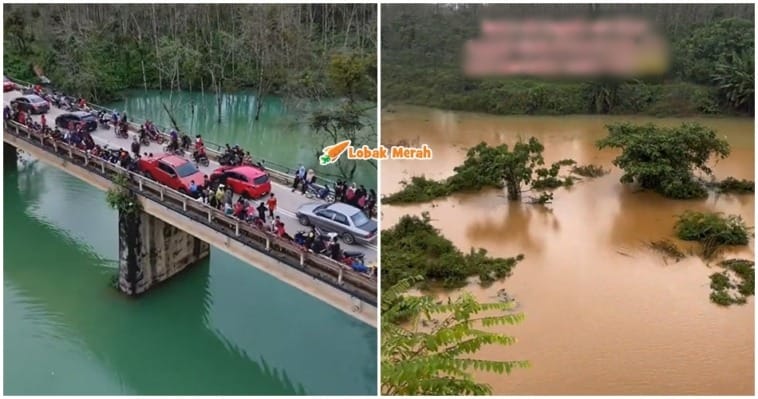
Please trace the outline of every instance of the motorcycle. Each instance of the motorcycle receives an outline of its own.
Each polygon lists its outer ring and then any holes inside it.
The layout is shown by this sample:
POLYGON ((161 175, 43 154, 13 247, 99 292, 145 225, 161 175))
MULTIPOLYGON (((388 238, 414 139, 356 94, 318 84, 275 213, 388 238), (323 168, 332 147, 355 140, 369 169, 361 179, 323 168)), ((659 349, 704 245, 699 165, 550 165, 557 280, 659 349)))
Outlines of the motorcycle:
POLYGON ((140 144, 144 146, 149 146, 151 142, 148 133, 143 129, 141 129, 138 134, 139 138, 140 144))
POLYGON ((117 130, 115 128, 116 136, 123 139, 127 139, 129 138, 128 131, 128 125, 124 123, 122 123, 117 130))
POLYGON ((226 152, 220 156, 218 160, 219 164, 224 166, 231 165, 239 165, 241 161, 237 155, 229 152, 226 152))
POLYGON ((184 151, 179 145, 171 143, 170 143, 163 147, 164 152, 180 156, 184 156, 184 151))
POLYGON ((205 167, 209 166, 209 160, 206 154, 204 154, 200 156, 198 156, 197 151, 193 152, 193 158, 196 163, 200 165, 205 167))
POLYGON ((306 198, 311 199, 315 198, 326 201, 328 203, 334 203, 336 199, 335 195, 330 189, 328 185, 325 185, 321 188, 314 187, 313 185, 309 185, 305 194, 306 198))

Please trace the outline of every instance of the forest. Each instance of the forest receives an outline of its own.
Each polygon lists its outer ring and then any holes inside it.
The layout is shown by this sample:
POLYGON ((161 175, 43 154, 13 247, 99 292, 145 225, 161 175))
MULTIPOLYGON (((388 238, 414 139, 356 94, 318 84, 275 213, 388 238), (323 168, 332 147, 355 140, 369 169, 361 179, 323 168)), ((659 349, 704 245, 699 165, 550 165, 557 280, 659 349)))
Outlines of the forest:
POLYGON ((13 5, 5 4, 4 9, 4 73, 15 78, 35 82, 38 75, 45 75, 60 89, 101 103, 114 99, 120 90, 131 88, 220 92, 252 87, 260 96, 277 94, 302 98, 316 98, 339 96, 373 101, 376 96, 376 6, 371 4, 248 5, 238 4, 175 4, 157 5, 97 4, 13 5))
POLYGON ((750 4, 729 5, 723 4, 616 5, 598 4, 541 6, 524 4, 472 5, 407 5, 384 5, 382 9, 382 85, 383 107, 401 103, 464 111, 484 112, 495 114, 527 114, 550 115, 575 114, 639 114, 659 116, 680 116, 706 114, 754 115, 754 6, 750 4), (518 19, 527 17, 538 18, 579 17, 594 18, 619 14, 642 17, 652 23, 668 41, 671 52, 670 68, 665 75, 642 77, 636 79, 554 80, 527 78, 469 79, 461 73, 460 62, 463 43, 479 35, 481 18, 493 15, 518 19))

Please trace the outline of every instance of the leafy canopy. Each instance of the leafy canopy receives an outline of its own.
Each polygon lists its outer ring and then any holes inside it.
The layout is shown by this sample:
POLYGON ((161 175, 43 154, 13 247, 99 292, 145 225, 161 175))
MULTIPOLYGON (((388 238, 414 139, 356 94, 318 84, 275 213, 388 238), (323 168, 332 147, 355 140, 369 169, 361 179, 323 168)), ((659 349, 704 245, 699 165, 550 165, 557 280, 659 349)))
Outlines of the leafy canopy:
POLYGON ((642 188, 653 190, 667 197, 678 199, 698 198, 706 196, 707 192, 701 183, 696 180, 693 171, 698 170, 708 175, 713 174, 708 164, 710 157, 725 158, 730 154, 730 148, 726 140, 718 138, 715 131, 696 123, 686 123, 674 128, 662 127, 651 124, 637 125, 622 123, 607 126, 610 135, 596 142, 599 148, 616 148, 622 150, 621 154, 613 160, 613 164, 625 171, 620 180, 624 183, 638 182, 642 188))
POLYGON ((524 320, 523 314, 512 314, 508 311, 511 305, 504 303, 482 304, 469 294, 464 294, 456 300, 449 299, 446 304, 436 303, 433 298, 426 296, 415 297, 402 295, 410 288, 413 279, 408 278, 384 290, 382 297, 382 331, 381 360, 382 378, 381 383, 382 395, 491 395, 491 387, 474 381, 471 371, 483 371, 509 374, 513 369, 530 367, 528 361, 502 361, 480 360, 469 357, 486 345, 510 346, 516 342, 515 338, 504 334, 489 332, 481 329, 501 325, 514 325, 524 320), (412 317, 405 327, 395 323, 399 315, 411 313, 412 317))

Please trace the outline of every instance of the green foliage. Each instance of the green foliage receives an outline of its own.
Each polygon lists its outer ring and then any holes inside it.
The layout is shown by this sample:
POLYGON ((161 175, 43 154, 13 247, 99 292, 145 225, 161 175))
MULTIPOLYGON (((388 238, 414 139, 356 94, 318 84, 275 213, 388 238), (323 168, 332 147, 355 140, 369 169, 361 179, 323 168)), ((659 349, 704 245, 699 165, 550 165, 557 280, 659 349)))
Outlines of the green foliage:
POLYGON ((494 147, 483 142, 469 149, 464 163, 454 168, 454 175, 442 182, 433 181, 424 177, 412 178, 410 183, 403 183, 403 190, 383 198, 384 203, 399 203, 422 202, 449 195, 456 192, 476 191, 487 187, 507 189, 509 200, 520 200, 525 185, 535 189, 550 189, 573 184, 573 178, 563 179, 558 176, 562 166, 570 166, 576 163, 572 160, 563 160, 553 163, 549 168, 544 167, 543 146, 536 138, 532 137, 527 141, 520 140, 511 147, 505 144, 494 147))
POLYGON ((727 177, 727 178, 717 183, 716 186, 719 192, 726 193, 734 193, 741 194, 754 193, 755 184, 754 181, 743 179, 737 179, 733 177, 727 177))
POLYGON ((415 176, 411 178, 410 183, 404 180, 399 183, 403 186, 402 190, 392 194, 383 198, 383 202, 391 204, 393 203, 398 204, 407 203, 426 202, 449 195, 451 191, 448 184, 429 179, 424 176, 415 176))
POLYGON ((114 179, 114 184, 106 193, 106 201, 109 206, 121 212, 128 213, 137 213, 142 211, 142 206, 136 195, 131 190, 128 186, 128 177, 125 175, 117 175, 114 179))
POLYGON ((491 387, 485 384, 476 383, 470 371, 484 371, 508 375, 513 369, 530 367, 528 361, 497 361, 477 359, 470 357, 487 345, 509 346, 516 342, 515 338, 508 335, 486 331, 488 327, 517 324, 524 319, 523 314, 513 314, 509 312, 510 304, 501 303, 481 304, 469 294, 464 294, 456 300, 449 299, 447 303, 438 304, 429 296, 402 296, 409 289, 414 278, 407 278, 384 290, 382 297, 381 391, 383 395, 491 395, 491 387), (407 328, 395 323, 400 314, 412 314, 407 328), (432 325, 432 328, 421 328, 420 325, 432 325))
POLYGON ((688 211, 679 216, 675 226, 676 233, 679 238, 686 241, 696 241, 701 243, 703 247, 703 257, 710 260, 723 245, 747 245, 750 237, 750 228, 747 227, 741 217, 736 215, 723 216, 721 213, 708 213, 688 211))
POLYGON ((711 301, 721 306, 728 306, 734 304, 743 304, 747 302, 747 297, 754 296, 755 275, 754 262, 749 260, 739 259, 731 259, 720 262, 720 265, 726 269, 721 272, 713 273, 710 277, 711 282, 710 286, 712 290, 710 297, 711 301))
POLYGON ((328 70, 328 74, 329 80, 336 93, 352 99, 363 96, 362 97, 372 101, 376 99, 376 68, 377 60, 375 55, 369 56, 357 54, 352 54, 336 53, 331 59, 328 70))
POLYGON ((725 58, 716 65, 715 71, 712 76, 713 80, 717 85, 723 98, 729 106, 742 111, 751 112, 754 110, 754 88, 755 84, 754 75, 754 51, 731 55, 725 58))
POLYGON ((601 166, 592 164, 587 164, 589 165, 575 166, 572 168, 571 172, 580 176, 592 178, 605 176, 606 174, 610 172, 601 166))
POLYGON ((728 18, 715 21, 694 29, 692 33, 679 42, 675 43, 674 49, 675 65, 681 78, 697 83, 706 84, 711 82, 712 74, 725 57, 729 57, 733 54, 748 53, 752 59, 754 52, 754 22, 746 19, 738 18, 728 18))
POLYGON ((711 157, 725 158, 731 152, 727 141, 717 137, 715 131, 695 123, 687 123, 675 128, 660 127, 652 124, 637 125, 625 124, 608 125, 609 136, 597 142, 599 148, 617 148, 623 151, 612 163, 625 171, 620 180, 623 184, 637 182, 642 188, 651 189, 669 198, 684 199, 705 197, 707 193, 703 185, 694 178, 693 170, 698 170, 708 175, 712 173, 707 163, 711 157))
POLYGON ((179 6, 63 4, 45 6, 13 4, 5 6, 4 67, 7 74, 19 79, 37 81, 31 66, 38 65, 57 87, 74 95, 81 95, 96 103, 116 99, 119 91, 129 88, 156 88, 176 90, 207 90, 213 86, 226 90, 253 87, 262 93, 277 93, 320 98, 341 93, 344 88, 327 81, 327 75, 340 76, 333 73, 334 65, 346 65, 349 72, 363 72, 365 76, 352 75, 346 83, 352 97, 374 101, 376 94, 376 60, 361 54, 374 54, 376 50, 375 7, 362 4, 342 4, 327 7, 317 4, 285 6, 234 4, 223 7, 211 4, 186 4, 179 6), (338 56, 330 62, 330 55, 340 52, 338 56), (313 84, 305 88, 301 83, 309 81, 313 84))
POLYGON ((523 259, 522 255, 512 258, 492 258, 487 256, 487 252, 482 249, 476 251, 472 249, 470 253, 465 255, 455 247, 453 243, 441 235, 439 231, 431 225, 428 213, 424 213, 421 217, 404 215, 394 227, 382 231, 382 241, 383 255, 381 273, 382 282, 387 286, 392 286, 405 279, 417 276, 424 276, 424 283, 440 282, 446 287, 459 287, 465 284, 469 276, 478 276, 481 282, 485 284, 508 276, 515 265, 523 259))

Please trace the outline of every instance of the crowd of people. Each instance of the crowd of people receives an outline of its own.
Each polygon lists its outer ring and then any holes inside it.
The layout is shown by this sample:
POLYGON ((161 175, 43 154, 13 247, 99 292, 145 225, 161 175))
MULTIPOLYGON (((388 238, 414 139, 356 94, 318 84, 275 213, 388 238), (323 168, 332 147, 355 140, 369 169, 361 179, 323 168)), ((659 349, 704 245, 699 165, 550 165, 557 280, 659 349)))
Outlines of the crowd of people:
MULTIPOLYGON (((354 183, 350 184, 342 180, 338 180, 335 185, 333 192, 335 202, 342 202, 353 206, 362 210, 370 218, 376 217, 376 206, 377 196, 374 189, 366 190, 365 186, 354 183)), ((306 194, 309 190, 313 190, 318 198, 324 199, 326 193, 331 191, 328 185, 324 185, 324 191, 319 193, 315 186, 317 178, 313 169, 306 170, 302 163, 295 172, 292 189, 292 193, 299 189, 302 194, 306 194)))
MULTIPOLYGON (((277 198, 273 192, 265 199, 256 204, 251 200, 239 196, 235 202, 233 193, 223 180, 210 181, 206 174, 203 182, 190 182, 190 195, 232 217, 251 224, 280 238, 299 245, 304 250, 325 255, 358 271, 371 274, 374 269, 365 265, 361 255, 343 251, 336 236, 325 238, 313 228, 308 232, 299 231, 293 238, 286 230, 286 226, 279 216, 275 214, 277 207, 277 198)), ((90 156, 100 158, 131 171, 138 171, 139 160, 143 157, 153 157, 152 153, 140 153, 142 143, 148 138, 154 141, 162 140, 162 136, 151 121, 146 121, 133 139, 130 152, 123 148, 110 148, 96 144, 83 122, 79 123, 72 122, 65 128, 51 127, 47 125, 46 115, 41 115, 40 122, 34 121, 29 115, 14 105, 4 105, 4 121, 12 120, 44 134, 46 138, 67 143, 86 152, 90 156)), ((364 186, 348 185, 344 182, 338 181, 334 191, 335 199, 363 209, 370 217, 375 216, 376 192, 372 189, 367 192, 364 186)), ((249 151, 245 151, 238 146, 230 147, 227 143, 225 153, 221 155, 232 165, 250 165, 264 169, 260 162, 254 163, 249 151)), ((307 173, 301 164, 295 176, 294 190, 300 187, 303 194, 316 183, 315 173, 309 169, 307 173)), ((112 111, 110 120, 118 134, 124 132, 128 138, 128 121, 126 112, 120 113, 112 111)), ((197 135, 193 153, 193 158, 207 157, 201 136, 197 135)), ((90 109, 83 98, 60 105, 86 110, 90 109)), ((176 131, 171 131, 169 145, 178 148, 187 146, 180 143, 176 131)), ((64 95, 57 95, 55 102, 64 102, 68 97, 64 95)), ((47 97, 38 86, 34 86, 34 93, 47 97)), ((107 120, 102 112, 97 115, 100 122, 107 120)))

